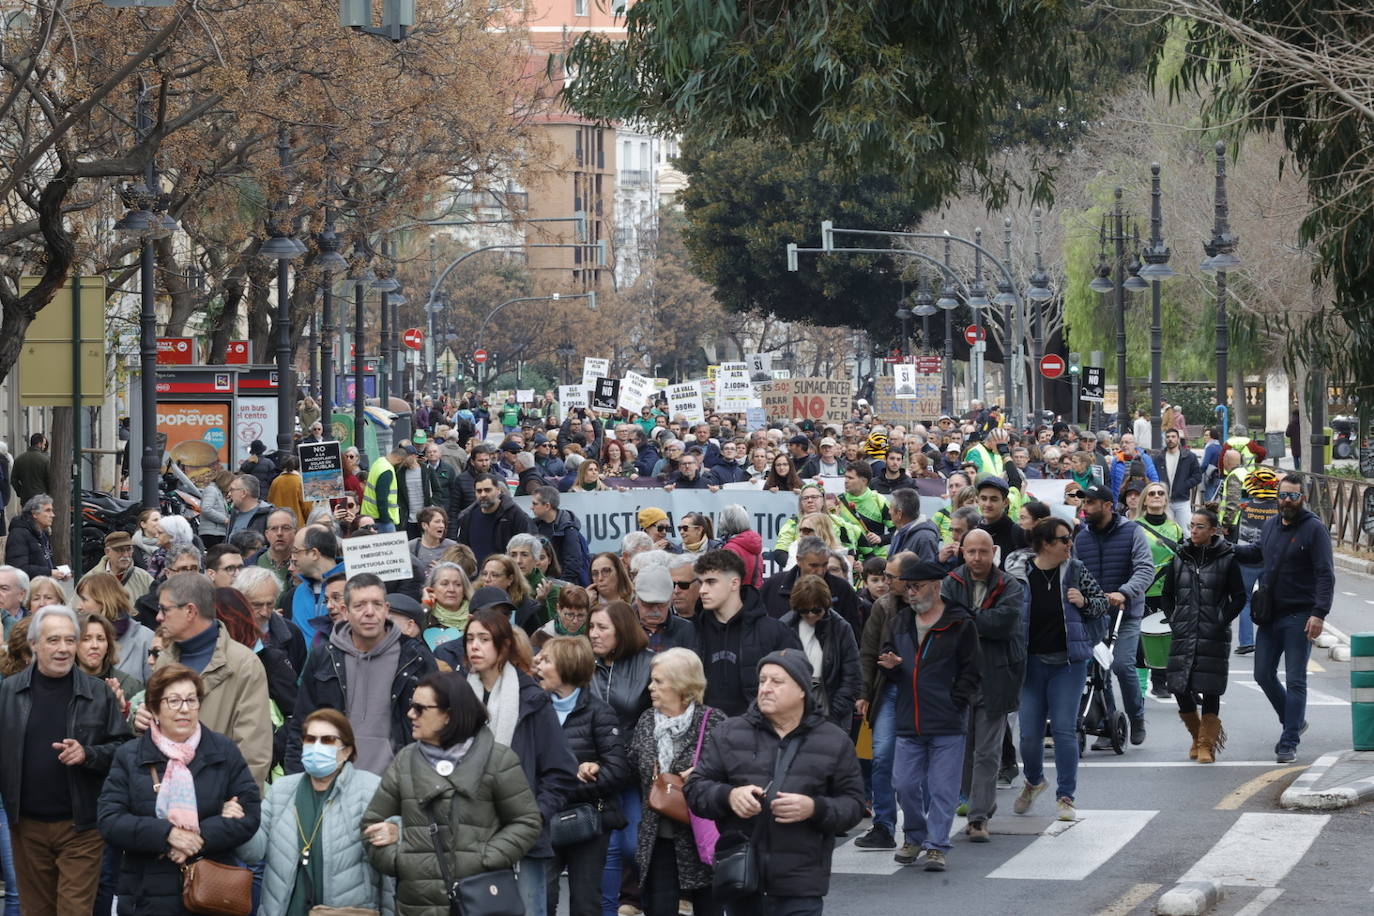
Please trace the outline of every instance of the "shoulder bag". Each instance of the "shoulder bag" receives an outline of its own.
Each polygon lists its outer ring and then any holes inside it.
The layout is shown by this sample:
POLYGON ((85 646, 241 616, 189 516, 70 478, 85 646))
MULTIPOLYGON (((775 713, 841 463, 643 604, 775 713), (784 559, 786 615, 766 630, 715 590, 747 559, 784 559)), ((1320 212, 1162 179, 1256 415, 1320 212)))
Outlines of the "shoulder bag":
POLYGON ((508 868, 479 873, 459 880, 453 880, 448 850, 433 810, 434 800, 425 808, 430 821, 429 834, 435 850, 442 879, 448 891, 451 916, 525 916, 525 910, 514 869, 508 868))
MULTIPOLYGON (((182 903, 187 911, 205 916, 248 916, 252 911, 252 894, 253 874, 251 870, 227 865, 201 857, 181 865, 183 880, 182 903)), ((149 765, 155 795, 161 789, 155 766, 149 765)))
MULTIPOLYGON (((1250 598, 1250 614, 1252 622, 1257 625, 1267 625, 1275 621, 1278 615, 1273 603, 1272 584, 1262 574, 1258 579, 1250 598)), ((1277 571, 1281 570, 1291 547, 1298 533, 1295 529, 1289 536, 1286 543, 1274 568, 1277 571)))
MULTIPOLYGON (((687 824, 691 823, 691 816, 683 790, 685 780, 677 773, 661 773, 655 763, 655 774, 650 790, 648 801, 649 807, 660 814, 680 823, 687 824)), ((699 756, 704 735, 706 720, 710 710, 704 707, 702 723, 692 765, 695 766, 699 756)))
POLYGON ((750 896, 759 893, 761 882, 758 864, 759 848, 764 839, 765 830, 769 817, 769 809, 799 749, 801 738, 793 738, 780 749, 775 765, 772 779, 766 788, 761 810, 750 837, 738 837, 738 842, 716 858, 713 875, 713 889, 718 899, 728 901, 750 896))
POLYGON ((602 816, 604 803, 600 799, 595 803, 581 803, 563 810, 554 815, 550 822, 550 841, 553 846, 560 847, 580 844, 593 839, 603 832, 602 816))
MULTIPOLYGON (((716 848, 719 837, 719 831, 714 821, 697 815, 689 810, 690 823, 699 860, 706 865, 714 865, 716 848)), ((705 706, 692 763, 693 770, 697 765, 704 741, 705 731, 711 708, 705 706)))

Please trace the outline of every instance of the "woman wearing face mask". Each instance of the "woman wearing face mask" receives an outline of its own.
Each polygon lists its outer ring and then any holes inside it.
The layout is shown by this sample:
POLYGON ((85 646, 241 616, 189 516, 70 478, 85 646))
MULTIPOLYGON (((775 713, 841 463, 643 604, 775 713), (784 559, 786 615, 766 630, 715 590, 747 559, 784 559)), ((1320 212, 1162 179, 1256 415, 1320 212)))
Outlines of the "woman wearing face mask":
POLYGON ((392 913, 394 895, 384 891, 382 878, 367 859, 364 839, 357 827, 381 782, 380 776, 355 767, 354 732, 347 718, 335 709, 321 708, 307 716, 302 725, 302 773, 277 778, 263 803, 259 827, 253 838, 238 850, 247 863, 265 862, 260 912, 288 916, 306 916, 313 907, 360 907, 392 913))

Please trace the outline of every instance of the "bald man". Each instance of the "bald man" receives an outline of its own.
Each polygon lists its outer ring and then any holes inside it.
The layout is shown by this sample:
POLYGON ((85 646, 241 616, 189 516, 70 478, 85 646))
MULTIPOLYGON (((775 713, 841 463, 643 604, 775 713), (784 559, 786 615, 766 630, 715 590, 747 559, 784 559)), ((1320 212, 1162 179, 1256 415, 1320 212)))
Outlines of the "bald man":
POLYGON ((988 825, 994 806, 1008 713, 1017 709, 1026 660, 1025 634, 1022 622, 1023 590, 1020 581, 998 569, 994 561, 996 550, 991 534, 981 529, 972 529, 962 540, 963 563, 942 582, 941 594, 946 606, 959 605, 972 614, 980 644, 979 666, 981 682, 981 697, 973 707, 965 757, 965 792, 969 800, 967 835, 972 842, 989 842, 988 825))

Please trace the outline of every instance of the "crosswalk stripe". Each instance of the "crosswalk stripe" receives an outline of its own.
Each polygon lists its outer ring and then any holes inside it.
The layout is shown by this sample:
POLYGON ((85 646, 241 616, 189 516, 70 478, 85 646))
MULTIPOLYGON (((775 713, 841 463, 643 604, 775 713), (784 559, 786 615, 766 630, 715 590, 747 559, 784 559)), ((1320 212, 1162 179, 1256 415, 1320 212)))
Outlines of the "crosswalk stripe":
POLYGON ((1284 892, 1279 888, 1266 888, 1257 895, 1255 899, 1251 901, 1238 911, 1234 916, 1258 916, 1284 892))
POLYGON ((1180 883, 1195 881, 1214 880, 1228 886, 1275 887, 1301 859, 1329 820, 1329 815, 1260 813, 1244 813, 1204 856, 1180 879, 1180 883))
POLYGON ((1074 881, 1083 879, 1109 860, 1158 814, 1158 810, 1080 810, 1078 822, 1070 829, 1057 835, 1040 837, 991 873, 989 878, 1074 881))
MULTIPOLYGON (((1349 701, 1313 688, 1309 685, 1307 695, 1307 706, 1350 706, 1349 701)), ((1262 688, 1253 680, 1233 678, 1228 682, 1263 694, 1262 688)))

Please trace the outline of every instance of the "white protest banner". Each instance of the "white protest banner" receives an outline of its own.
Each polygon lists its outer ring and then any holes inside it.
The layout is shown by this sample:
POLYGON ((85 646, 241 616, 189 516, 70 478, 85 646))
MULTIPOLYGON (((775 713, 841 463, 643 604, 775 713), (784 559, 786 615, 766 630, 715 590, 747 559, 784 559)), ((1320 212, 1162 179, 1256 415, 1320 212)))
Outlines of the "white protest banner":
POLYGON ((336 440, 316 443, 300 443, 298 448, 304 500, 314 502, 345 496, 341 445, 336 440))
POLYGON ((560 385, 558 389, 558 401, 562 408, 564 419, 568 416, 570 411, 577 408, 586 408, 590 405, 587 390, 580 385, 560 385))
POLYGON ((582 378, 582 387, 590 391, 595 385, 597 379, 609 376, 609 359, 585 357, 582 378))
MULTIPOLYGON (((621 539, 627 532, 639 530, 636 515, 643 508, 656 507, 666 511, 672 524, 689 512, 702 512, 716 520, 724 506, 735 504, 743 506, 750 517, 753 529, 761 535, 765 554, 771 550, 784 523, 797 513, 798 501, 795 493, 739 489, 712 492, 708 490, 676 490, 668 492, 658 488, 631 488, 625 491, 571 492, 560 495, 560 507, 573 512, 581 522, 581 529, 593 552, 618 551, 621 539)), ((514 501, 529 512, 531 497, 518 496, 514 501)))
POLYGON ((534 403, 535 393, 534 389, 517 389, 516 394, 517 403, 524 404, 534 403))
POLYGON ((741 373, 748 374, 748 362, 721 362, 716 376, 726 373, 741 373))
POLYGON ((621 382, 618 406, 625 408, 636 415, 641 411, 653 393, 653 379, 628 370, 621 382))
POLYGON ((385 582, 412 578, 413 574, 406 532, 395 532, 346 539, 342 542, 346 575, 350 579, 360 573, 373 573, 385 582))
POLYGON ((764 353, 748 354, 746 359, 750 375, 751 382, 765 384, 773 380, 772 371, 772 354, 764 353))
POLYGON ((747 370, 725 370, 723 367, 717 378, 716 409, 721 412, 744 413, 749 409, 754 394, 747 370))
POLYGON ((673 418, 681 416, 689 423, 704 423, 705 417, 701 390, 697 383, 689 382, 684 384, 670 385, 667 389, 667 394, 669 405, 669 415, 673 418))
POLYGON ((915 387, 916 366, 911 364, 897 364, 893 366, 894 386, 894 397, 901 400, 914 399, 918 396, 915 387))

